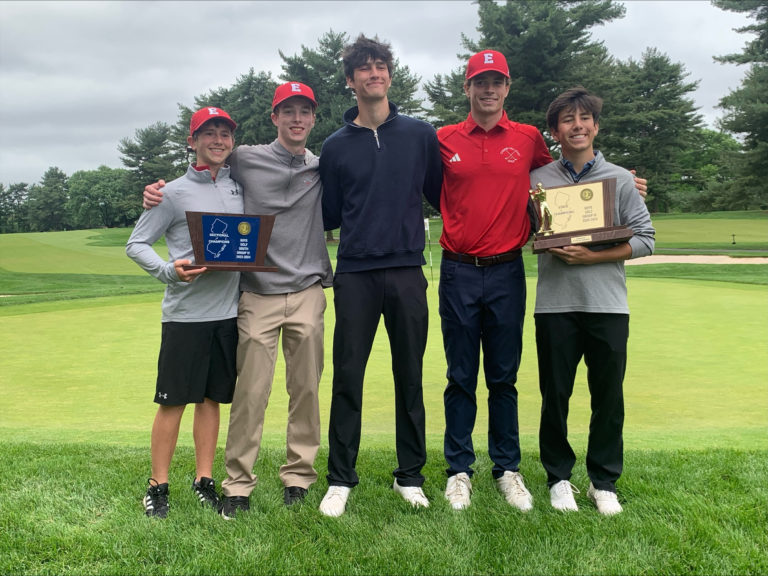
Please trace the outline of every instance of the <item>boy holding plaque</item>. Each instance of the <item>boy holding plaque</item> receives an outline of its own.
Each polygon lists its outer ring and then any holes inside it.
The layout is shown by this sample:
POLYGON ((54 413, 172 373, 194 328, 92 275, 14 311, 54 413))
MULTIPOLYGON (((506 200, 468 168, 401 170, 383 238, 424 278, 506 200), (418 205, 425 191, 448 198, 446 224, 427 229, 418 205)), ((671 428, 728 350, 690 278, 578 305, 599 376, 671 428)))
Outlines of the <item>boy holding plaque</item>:
POLYGON ((206 106, 191 117, 188 145, 196 152, 196 162, 189 166, 185 175, 169 183, 165 188, 166 201, 159 207, 141 215, 127 243, 126 254, 147 272, 167 285, 162 305, 162 335, 155 398, 158 408, 154 421, 151 438, 152 474, 144 502, 146 516, 165 518, 169 510, 168 474, 178 435, 181 420, 187 404, 195 404, 193 431, 196 457, 196 476, 191 487, 202 504, 218 509, 220 502, 212 475, 212 470, 219 429, 219 404, 232 402, 236 379, 237 315, 240 275, 236 272, 206 272, 205 268, 185 270, 183 266, 192 264, 193 251, 185 211, 243 213, 242 188, 232 179, 226 161, 233 149, 236 124, 224 110, 206 106), (151 246, 164 235, 170 260, 164 261, 151 246))
POLYGON ((602 100, 579 86, 559 95, 547 109, 547 122, 550 133, 561 146, 561 159, 534 171, 529 176, 532 188, 541 183, 546 188, 613 178, 617 180, 614 210, 614 224, 628 226, 635 234, 627 241, 611 245, 552 248, 539 255, 537 292, 535 310, 536 336, 542 408, 539 436, 541 461, 546 471, 552 507, 563 511, 578 510, 573 493, 579 491, 569 482, 576 457, 567 439, 567 421, 569 400, 573 390, 577 366, 583 357, 588 369, 587 376, 592 408, 586 462, 590 483, 587 495, 603 516, 622 512, 616 493, 616 483, 622 471, 624 406, 622 386, 626 367, 629 316, 623 260, 649 255, 653 252, 655 233, 647 208, 636 190, 631 173, 606 161, 601 153, 593 149, 593 142, 598 132, 602 100))
MULTIPOLYGON (((285 361, 286 389, 290 397, 286 439, 286 462, 280 469, 284 503, 288 506, 301 502, 317 478, 314 462, 320 445, 319 383, 324 367, 324 315, 326 304, 324 289, 332 284, 333 274, 324 236, 321 205, 322 190, 318 168, 318 157, 304 147, 315 124, 316 101, 312 88, 300 82, 287 82, 275 88, 271 119, 277 130, 277 137, 271 144, 239 145, 229 157, 233 177, 243 185, 245 210, 249 214, 275 214, 275 221, 266 258, 269 265, 277 267, 277 271, 267 273, 241 272, 241 294, 238 311, 239 341, 237 355, 238 382, 233 399, 225 452, 226 479, 222 483, 221 517, 228 520, 250 510, 250 495, 259 481, 253 469, 259 455, 265 414, 271 392, 280 338, 285 361)), ((149 209, 163 201, 161 181, 145 187, 144 206, 149 209)))

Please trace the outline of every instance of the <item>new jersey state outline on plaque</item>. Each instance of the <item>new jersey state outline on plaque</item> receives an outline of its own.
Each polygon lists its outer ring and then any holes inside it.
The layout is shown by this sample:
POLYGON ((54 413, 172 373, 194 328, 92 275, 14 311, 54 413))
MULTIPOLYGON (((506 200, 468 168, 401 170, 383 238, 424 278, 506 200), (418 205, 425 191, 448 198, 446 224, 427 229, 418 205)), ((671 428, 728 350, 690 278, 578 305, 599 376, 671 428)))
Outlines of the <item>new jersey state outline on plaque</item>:
POLYGON ((602 205, 602 183, 596 182, 566 188, 567 193, 561 189, 551 189, 550 192, 554 192, 554 197, 550 204, 553 219, 552 224, 555 232, 597 228, 601 228, 605 226, 602 205), (571 204, 577 202, 581 200, 579 207, 571 204), (571 222, 575 215, 579 219, 575 222, 571 222), (595 190, 597 190, 597 198, 595 198, 595 190))
POLYGON ((208 242, 205 250, 212 255, 214 259, 219 258, 220 256, 226 249, 230 243, 229 235, 227 232, 228 224, 217 217, 212 223, 210 231, 208 235, 208 242))

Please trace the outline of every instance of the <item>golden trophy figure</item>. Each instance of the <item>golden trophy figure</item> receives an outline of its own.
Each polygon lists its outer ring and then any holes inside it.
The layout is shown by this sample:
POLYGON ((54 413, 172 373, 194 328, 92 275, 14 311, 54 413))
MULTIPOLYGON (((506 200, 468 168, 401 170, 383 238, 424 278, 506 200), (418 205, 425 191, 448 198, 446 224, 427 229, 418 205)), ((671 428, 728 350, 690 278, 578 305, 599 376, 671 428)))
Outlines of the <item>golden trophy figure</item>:
POLYGON ((553 234, 552 225, 552 213, 547 202, 546 190, 543 188, 542 183, 538 183, 535 189, 529 190, 529 193, 539 216, 540 222, 540 226, 536 233, 537 236, 548 236, 553 234))

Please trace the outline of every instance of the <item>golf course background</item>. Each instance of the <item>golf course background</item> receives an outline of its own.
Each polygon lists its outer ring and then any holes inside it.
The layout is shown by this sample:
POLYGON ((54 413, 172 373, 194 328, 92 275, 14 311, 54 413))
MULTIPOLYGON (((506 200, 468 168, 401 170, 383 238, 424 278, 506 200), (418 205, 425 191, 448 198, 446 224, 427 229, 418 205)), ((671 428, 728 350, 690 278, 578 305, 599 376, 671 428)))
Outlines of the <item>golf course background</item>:
MULTIPOLYGON (((316 466, 321 478, 300 509, 283 510, 277 470, 283 459, 287 406, 282 359, 278 363, 257 472, 262 480, 252 496, 253 514, 228 524, 194 504, 189 487, 194 471, 190 411, 185 416, 171 476, 171 515, 165 523, 143 518, 140 503, 149 473, 149 445, 163 285, 148 276, 123 254, 130 230, 108 229, 50 233, 0 235, 0 391, 5 404, 0 423, 0 457, 5 475, 0 490, 0 573, 319 573, 393 574, 438 573, 765 573, 768 569, 768 488, 768 264, 652 264, 627 268, 631 315, 628 370, 625 382, 625 474, 618 486, 625 513, 611 520, 599 517, 584 496, 588 482, 583 465, 589 419, 589 398, 582 364, 571 405, 569 428, 578 463, 572 480, 582 491, 579 513, 565 517, 550 510, 537 444, 539 398, 532 312, 535 298, 536 260, 527 250, 528 306, 518 387, 523 472, 535 499, 535 510, 524 516, 510 509, 494 490, 486 448, 487 398, 481 373, 478 388, 479 411, 474 438, 478 455, 472 508, 457 516, 443 500, 442 402, 445 374, 437 301, 440 221, 432 221, 424 271, 429 282, 430 330, 425 360, 424 385, 429 456, 425 489, 433 504, 429 511, 411 511, 389 488, 395 463, 393 389, 386 331, 381 323, 366 374, 359 485, 352 493, 348 513, 340 519, 324 519, 316 509, 325 487, 326 436, 332 377, 333 292, 326 291, 326 368, 320 387, 323 442, 316 466)), ((768 214, 760 212, 655 217, 657 253, 768 256, 768 214)), ((215 471, 220 481, 229 409, 224 408, 215 471)))

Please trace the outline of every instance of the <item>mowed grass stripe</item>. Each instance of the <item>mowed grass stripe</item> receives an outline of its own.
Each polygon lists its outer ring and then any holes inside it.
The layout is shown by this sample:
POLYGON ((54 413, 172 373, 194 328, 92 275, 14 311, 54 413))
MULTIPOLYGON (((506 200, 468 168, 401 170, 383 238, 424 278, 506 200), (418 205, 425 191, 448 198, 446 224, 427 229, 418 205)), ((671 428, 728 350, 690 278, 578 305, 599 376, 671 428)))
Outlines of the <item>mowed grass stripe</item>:
MULTIPOLYGON (((645 434, 668 440, 654 447, 679 448, 680 438, 695 432, 696 442, 714 446, 729 445, 748 447, 766 428, 768 421, 768 368, 763 355, 768 346, 768 303, 763 286, 653 279, 629 279, 629 294, 631 310, 629 366, 625 383, 628 444, 642 447, 645 434)), ((0 344, 3 369, 0 379, 10 410, 4 415, 2 426, 8 438, 21 439, 32 433, 42 440, 88 440, 94 433, 107 442, 113 436, 123 442, 134 434, 136 443, 146 442, 156 406, 152 403, 160 329, 159 296, 149 295, 98 300, 101 306, 47 309, 43 312, 0 317, 0 331, 8 336, 0 344)), ((365 380, 363 443, 382 435, 389 438, 394 430, 394 400, 388 344, 383 326, 377 335, 365 380)), ((445 364, 437 310, 437 290, 429 288, 430 329, 425 362, 424 387, 428 433, 438 444, 443 428, 442 394, 445 384, 445 364)), ((523 359, 518 380, 521 434, 536 437, 539 403, 533 320, 534 280, 529 279, 529 312, 525 327, 523 359)), ((279 438, 284 434, 287 405, 282 357, 278 365, 264 431, 279 438)), ((326 368, 321 384, 321 413, 324 431, 327 427, 332 375, 333 300, 329 290, 326 317, 326 368)), ((581 366, 571 407, 571 430, 574 435, 586 433, 589 417, 589 398, 586 386, 586 370, 581 366)), ((484 448, 487 425, 486 391, 481 373, 478 389, 479 410, 475 436, 478 448, 484 448)), ((184 419, 181 443, 189 442, 190 417, 184 419)))

